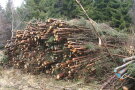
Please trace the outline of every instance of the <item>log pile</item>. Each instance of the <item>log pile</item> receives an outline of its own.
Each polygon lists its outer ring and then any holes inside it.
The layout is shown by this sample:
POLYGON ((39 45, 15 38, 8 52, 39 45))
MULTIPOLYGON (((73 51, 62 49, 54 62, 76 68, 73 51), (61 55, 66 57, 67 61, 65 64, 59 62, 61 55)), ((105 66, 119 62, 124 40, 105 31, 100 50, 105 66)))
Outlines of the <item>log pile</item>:
POLYGON ((93 50, 90 49, 85 46, 93 39, 96 39, 89 29, 83 27, 71 26, 67 24, 63 21, 53 19, 49 19, 48 21, 44 23, 39 22, 35 23, 29 23, 26 29, 24 30, 20 30, 16 31, 16 36, 6 45, 7 55, 9 56, 9 60, 8 64, 13 67, 21 69, 26 72, 29 72, 34 74, 38 74, 42 72, 47 74, 56 76, 57 79, 72 79, 76 77, 82 78, 82 74, 78 74, 80 73, 91 72, 91 73, 95 71, 95 69, 93 69, 93 67, 96 61, 101 59, 101 57, 95 54, 100 51, 99 49, 93 50))

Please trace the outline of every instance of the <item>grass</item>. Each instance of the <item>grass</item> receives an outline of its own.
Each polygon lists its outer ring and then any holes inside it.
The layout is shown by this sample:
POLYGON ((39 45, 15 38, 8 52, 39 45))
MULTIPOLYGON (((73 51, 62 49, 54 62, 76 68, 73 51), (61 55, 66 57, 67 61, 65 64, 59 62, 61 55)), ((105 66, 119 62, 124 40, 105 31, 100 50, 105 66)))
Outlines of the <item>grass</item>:
POLYGON ((41 74, 43 75, 38 75, 22 74, 23 73, 19 70, 12 69, 9 69, 5 70, 1 70, 0 73, 1 71, 0 80, 0 90, 21 90, 19 89, 28 90, 99 90, 101 86, 101 85, 94 83, 85 84, 82 80, 76 81, 78 82, 73 82, 69 81, 59 80, 60 81, 53 79, 55 78, 49 78, 51 77, 41 74))
POLYGON ((94 44, 95 43, 90 42, 86 45, 85 46, 86 48, 90 50, 95 50, 99 49, 99 46, 94 44))

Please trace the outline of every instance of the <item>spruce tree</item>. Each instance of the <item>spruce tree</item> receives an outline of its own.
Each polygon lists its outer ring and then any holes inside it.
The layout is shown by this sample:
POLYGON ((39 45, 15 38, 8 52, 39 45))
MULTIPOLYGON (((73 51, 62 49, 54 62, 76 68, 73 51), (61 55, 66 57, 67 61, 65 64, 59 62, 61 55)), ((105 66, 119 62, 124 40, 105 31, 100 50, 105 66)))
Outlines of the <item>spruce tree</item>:
MULTIPOLYGON (((131 23, 131 19, 128 13, 130 8, 131 8, 132 2, 132 0, 80 0, 81 3, 84 7, 90 17, 98 22, 108 22, 110 25, 118 30, 128 30, 128 27, 129 29, 131 23)), ((25 11, 29 12, 27 16, 27 20, 31 20, 32 18, 41 19, 43 20, 47 18, 59 18, 70 19, 84 17, 86 18, 83 12, 79 6, 77 4, 75 0, 25 0, 25 5, 22 7, 26 10, 22 10, 20 11, 25 11)))
POLYGON ((45 7, 48 15, 49 17, 62 18, 68 18, 66 19, 76 18, 79 14, 79 10, 78 12, 77 6, 75 0, 53 0, 49 1, 51 0, 46 0, 46 2, 44 4, 45 7))
POLYGON ((127 31, 130 26, 131 20, 131 19, 128 13, 130 8, 131 8, 132 2, 132 0, 96 0, 95 4, 94 5, 96 9, 95 10, 93 19, 101 22, 110 22, 109 24, 113 27, 117 29, 118 30, 123 30, 127 31))

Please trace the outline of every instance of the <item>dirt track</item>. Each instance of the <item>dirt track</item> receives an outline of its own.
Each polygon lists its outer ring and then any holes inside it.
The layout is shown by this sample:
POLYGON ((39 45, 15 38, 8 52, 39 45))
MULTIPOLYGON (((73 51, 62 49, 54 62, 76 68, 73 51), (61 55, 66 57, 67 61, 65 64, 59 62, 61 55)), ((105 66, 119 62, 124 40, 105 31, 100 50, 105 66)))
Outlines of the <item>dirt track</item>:
MULTIPOLYGON (((82 83, 84 82, 80 81, 74 83, 72 82, 58 81, 52 78, 48 78, 44 75, 40 75, 36 76, 28 74, 23 74, 20 70, 10 69, 5 69, 5 70, 1 68, 0 69, 0 90, 99 90, 99 85, 91 84, 87 85, 87 86, 82 83)), ((0 51, 0 60, 2 56, 2 51, 0 51)))

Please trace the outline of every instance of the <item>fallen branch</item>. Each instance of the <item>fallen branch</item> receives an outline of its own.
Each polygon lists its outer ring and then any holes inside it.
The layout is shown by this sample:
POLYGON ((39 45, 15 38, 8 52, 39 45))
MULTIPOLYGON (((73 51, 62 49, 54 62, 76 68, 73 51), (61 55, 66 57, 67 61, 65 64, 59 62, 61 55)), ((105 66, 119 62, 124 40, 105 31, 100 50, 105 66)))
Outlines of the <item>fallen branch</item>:
POLYGON ((100 90, 102 90, 107 87, 108 83, 109 85, 113 79, 115 79, 116 76, 115 75, 113 76, 106 81, 102 86, 100 90))

